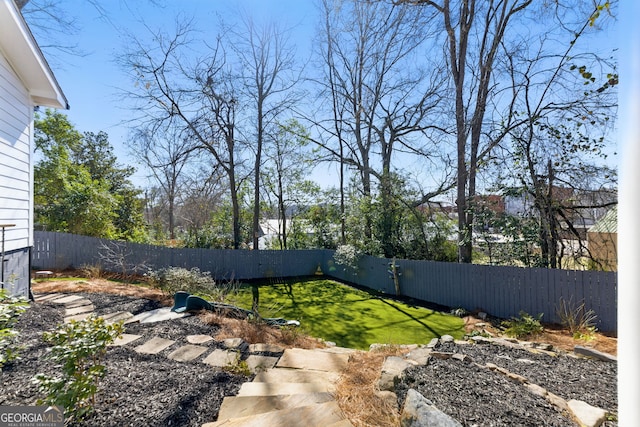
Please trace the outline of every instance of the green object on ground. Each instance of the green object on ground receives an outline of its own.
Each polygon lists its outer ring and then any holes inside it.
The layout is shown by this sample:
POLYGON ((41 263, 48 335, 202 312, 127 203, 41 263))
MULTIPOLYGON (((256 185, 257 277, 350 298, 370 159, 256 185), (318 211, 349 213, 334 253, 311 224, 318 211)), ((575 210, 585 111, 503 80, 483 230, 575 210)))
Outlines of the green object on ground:
MULTIPOLYGON (((390 297, 353 288, 335 281, 312 279, 304 281, 292 281, 274 284, 266 284, 259 287, 260 297, 260 311, 263 316, 278 316, 299 320, 305 333, 334 342, 340 346, 367 350, 372 343, 391 344, 427 344, 431 339, 447 334, 460 339, 464 334, 464 321, 460 318, 421 307, 397 301, 390 297)), ((252 286, 240 287, 233 303, 241 307, 252 307, 252 286)))

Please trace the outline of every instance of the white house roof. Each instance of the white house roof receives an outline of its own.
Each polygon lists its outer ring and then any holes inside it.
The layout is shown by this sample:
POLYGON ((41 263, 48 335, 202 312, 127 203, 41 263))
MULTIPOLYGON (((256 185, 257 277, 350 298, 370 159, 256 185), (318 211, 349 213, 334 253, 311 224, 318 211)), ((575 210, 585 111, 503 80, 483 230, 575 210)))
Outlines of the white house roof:
POLYGON ((69 108, 68 102, 36 41, 13 0, 0 0, 0 51, 7 59, 29 92, 34 105, 65 109, 69 108))

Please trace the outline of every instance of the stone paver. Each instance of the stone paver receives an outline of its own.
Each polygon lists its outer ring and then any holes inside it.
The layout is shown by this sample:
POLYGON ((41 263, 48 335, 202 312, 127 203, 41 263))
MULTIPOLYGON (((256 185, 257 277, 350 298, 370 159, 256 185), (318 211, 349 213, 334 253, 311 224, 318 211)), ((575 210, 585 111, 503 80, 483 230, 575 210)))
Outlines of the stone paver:
POLYGON ((34 295, 34 301, 39 302, 46 302, 60 298, 64 297, 64 294, 56 293, 52 293, 54 294, 44 294, 34 295))
POLYGON ((203 360, 203 363, 216 367, 225 367, 230 365, 236 362, 238 356, 237 352, 225 350, 216 349, 209 355, 203 360))
POLYGON ((65 296, 61 298, 58 298, 54 300, 49 300, 52 302, 58 304, 65 304, 73 302, 79 300, 84 299, 84 297, 76 295, 68 295, 70 296, 65 296))
POLYGON ((284 382, 317 383, 331 385, 335 384, 338 380, 340 375, 336 372, 318 371, 314 371, 302 369, 278 368, 270 369, 257 373, 254 378, 254 382, 284 382))
POLYGON ((111 345, 112 346, 124 346, 142 337, 141 335, 129 334, 122 334, 122 336, 116 339, 111 345))
POLYGON ((214 338, 208 335, 188 335, 186 338, 187 342, 191 344, 203 344, 212 341, 214 338))
POLYGON ((273 344, 257 343, 258 344, 253 344, 249 345, 249 353, 265 352, 276 353, 280 353, 284 352, 284 348, 278 345, 273 344))
POLYGON ((264 356, 256 355, 249 355, 246 360, 246 362, 251 372, 259 372, 268 369, 273 368, 278 361, 279 357, 264 356))
POLYGON ((307 393, 309 394, 268 396, 243 396, 227 397, 224 399, 219 411, 218 419, 223 420, 231 418, 236 418, 259 414, 277 410, 289 409, 296 407, 327 402, 333 400, 331 393, 307 393))
POLYGON ((78 300, 65 304, 65 308, 69 309, 83 306, 92 305, 93 305, 91 301, 85 298, 78 300))
POLYGON ((89 312, 87 313, 83 313, 65 317, 64 319, 64 323, 69 323, 72 321, 81 321, 86 319, 92 316, 94 312, 89 312))
POLYGON ((330 388, 327 384, 311 383, 274 383, 254 382, 242 383, 237 396, 262 396, 285 395, 315 393, 321 393, 330 392, 330 388))
POLYGON ((246 343, 243 339, 239 338, 227 338, 229 339, 224 339, 222 343, 225 348, 230 349, 238 350, 242 352, 249 348, 248 347, 248 343, 246 343))
POLYGON ((107 324, 115 323, 121 321, 125 321, 132 318, 133 314, 129 312, 123 311, 120 311, 116 312, 100 316, 105 320, 107 324))
POLYGON ((208 348, 201 346, 188 344, 178 348, 172 352, 167 356, 170 359, 175 360, 181 362, 185 362, 193 360, 200 356, 208 350, 208 348))
POLYGON ((235 418, 204 424, 203 427, 241 427, 239 426, 266 427, 281 426, 294 427, 327 426, 337 422, 342 421, 344 417, 335 401, 329 401, 329 402, 269 412, 248 417, 235 418))
POLYGON ((333 353, 295 348, 285 350, 276 367, 316 370, 340 372, 347 366, 349 354, 345 353, 333 353))
POLYGON ((145 343, 135 348, 134 350, 139 353, 146 354, 156 354, 162 351, 170 346, 176 342, 172 340, 165 339, 158 337, 154 337, 145 343))
POLYGON ((141 323, 150 323, 168 320, 172 320, 177 319, 191 315, 191 313, 180 313, 172 312, 169 307, 164 307, 158 309, 137 314, 131 318, 129 322, 134 322, 138 321, 141 323))
POLYGON ((65 316, 71 316, 84 313, 90 313, 94 311, 94 307, 91 303, 91 305, 85 305, 72 308, 66 308, 65 312, 65 316))

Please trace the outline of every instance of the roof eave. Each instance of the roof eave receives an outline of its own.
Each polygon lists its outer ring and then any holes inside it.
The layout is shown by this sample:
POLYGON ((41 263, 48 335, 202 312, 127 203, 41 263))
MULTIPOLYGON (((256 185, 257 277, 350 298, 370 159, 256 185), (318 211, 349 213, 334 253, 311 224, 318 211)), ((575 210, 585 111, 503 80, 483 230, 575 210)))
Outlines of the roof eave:
POLYGON ((15 4, 13 0, 0 0, 0 49, 3 53, 29 92, 33 105, 64 109, 69 109, 69 104, 49 65, 25 21, 15 4))

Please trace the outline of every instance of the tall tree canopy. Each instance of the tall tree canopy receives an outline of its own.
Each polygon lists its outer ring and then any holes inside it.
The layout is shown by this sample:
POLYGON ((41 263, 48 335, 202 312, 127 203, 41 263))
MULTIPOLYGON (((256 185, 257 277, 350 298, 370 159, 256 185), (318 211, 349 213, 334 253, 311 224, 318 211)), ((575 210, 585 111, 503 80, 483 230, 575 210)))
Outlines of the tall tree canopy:
POLYGON ((46 110, 43 116, 38 116, 35 121, 35 139, 36 151, 42 153, 42 159, 37 162, 34 168, 35 216, 35 223, 50 231, 58 231, 107 238, 143 241, 146 235, 139 190, 135 189, 129 179, 135 170, 119 165, 108 141, 108 135, 102 131, 97 134, 90 132, 82 134, 76 130, 63 113, 46 110))

